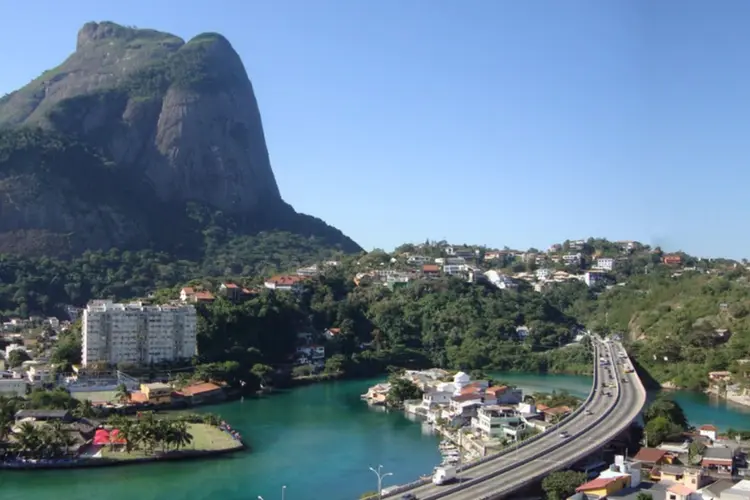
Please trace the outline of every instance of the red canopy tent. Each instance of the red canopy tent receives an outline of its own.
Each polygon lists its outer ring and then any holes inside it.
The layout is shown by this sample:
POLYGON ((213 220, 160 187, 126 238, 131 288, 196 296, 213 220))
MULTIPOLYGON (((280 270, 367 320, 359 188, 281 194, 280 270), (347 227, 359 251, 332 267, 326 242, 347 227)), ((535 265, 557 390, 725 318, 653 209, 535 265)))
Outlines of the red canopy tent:
POLYGON ((120 444, 125 444, 126 440, 119 436, 119 429, 114 429, 110 432, 104 429, 97 429, 93 441, 95 445, 120 444))

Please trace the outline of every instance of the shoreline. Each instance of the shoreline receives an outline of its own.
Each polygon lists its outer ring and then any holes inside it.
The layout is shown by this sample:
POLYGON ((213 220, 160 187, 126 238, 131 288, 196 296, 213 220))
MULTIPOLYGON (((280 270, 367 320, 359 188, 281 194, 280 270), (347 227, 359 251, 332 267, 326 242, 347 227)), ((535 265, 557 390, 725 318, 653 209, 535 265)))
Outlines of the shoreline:
POLYGON ((709 387, 703 391, 704 393, 744 407, 750 407, 750 396, 746 396, 737 394, 729 393, 721 394, 717 389, 713 387, 709 387))
POLYGON ((218 450, 186 450, 178 452, 180 454, 170 454, 158 456, 145 457, 125 459, 109 458, 88 458, 77 461, 54 463, 34 463, 26 462, 16 463, 0 462, 0 470, 26 471, 35 470, 48 470, 82 468, 109 467, 130 465, 134 465, 159 462, 215 458, 219 458, 225 455, 242 451, 247 449, 247 445, 241 442, 237 446, 218 450))

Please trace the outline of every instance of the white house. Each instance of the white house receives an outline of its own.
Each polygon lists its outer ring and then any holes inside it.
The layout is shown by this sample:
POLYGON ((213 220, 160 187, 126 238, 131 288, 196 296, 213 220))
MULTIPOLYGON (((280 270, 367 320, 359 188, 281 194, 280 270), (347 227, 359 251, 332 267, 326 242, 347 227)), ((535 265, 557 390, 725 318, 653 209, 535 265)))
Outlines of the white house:
POLYGON ((452 275, 462 273, 467 271, 468 267, 464 264, 445 264, 443 267, 443 271, 445 274, 452 275))
POLYGON ((615 260, 612 258, 598 258, 596 262, 596 267, 609 271, 613 269, 615 264, 615 260))
POLYGON ((478 431, 485 437, 493 437, 511 435, 515 435, 514 427, 516 427, 523 424, 523 420, 515 409, 511 407, 492 405, 480 407, 477 411, 477 416, 471 419, 471 427, 478 431))
POLYGON ((36 384, 40 384, 52 381, 53 370, 49 366, 43 365, 31 365, 27 373, 29 382, 36 384))
POLYGON ((17 379, 10 378, 6 379, 0 379, 0 395, 7 396, 25 396, 28 385, 28 380, 24 379, 17 379))
POLYGON ((529 328, 526 326, 519 326, 517 327, 516 328, 516 335, 519 339, 523 340, 529 336, 530 332, 529 328))
POLYGON ((707 437, 712 441, 716 441, 717 437, 717 427, 710 425, 704 425, 699 428, 699 435, 707 437))
POLYGON ((464 372, 460 371, 454 375, 453 379, 453 383, 456 389, 456 391, 460 393, 461 389, 465 386, 471 383, 471 377, 464 372))
POLYGON ((591 270, 584 274, 584 281, 587 286, 591 287, 602 280, 604 276, 604 272, 591 270))
POLYGON ((446 391, 432 390, 424 393, 422 398, 423 402, 423 406, 428 407, 435 405, 446 405, 450 403, 453 395, 453 391, 446 391))
POLYGON ((418 265, 420 266, 425 264, 429 262, 429 258, 421 255, 412 255, 407 258, 407 263, 414 265, 418 265))
POLYGON ((562 260, 564 261, 566 265, 571 265, 580 263, 582 255, 579 251, 578 253, 570 253, 562 256, 562 260))
POLYGON ((284 291, 295 291, 293 292, 301 291, 304 278, 303 276, 275 276, 270 278, 264 282, 264 286, 270 289, 284 291))
POLYGON ((545 268, 541 268, 537 270, 536 271, 536 275, 537 279, 542 280, 547 280, 552 273, 551 269, 545 268))
POLYGON ((296 351, 297 351, 299 357, 297 364, 306 364, 306 362, 322 362, 325 358, 325 347, 321 346, 309 345, 305 346, 297 347, 296 351))
POLYGON ((495 270, 491 270, 484 273, 484 275, 490 283, 500 289, 509 289, 516 288, 517 284, 509 277, 506 275, 502 274, 495 270))

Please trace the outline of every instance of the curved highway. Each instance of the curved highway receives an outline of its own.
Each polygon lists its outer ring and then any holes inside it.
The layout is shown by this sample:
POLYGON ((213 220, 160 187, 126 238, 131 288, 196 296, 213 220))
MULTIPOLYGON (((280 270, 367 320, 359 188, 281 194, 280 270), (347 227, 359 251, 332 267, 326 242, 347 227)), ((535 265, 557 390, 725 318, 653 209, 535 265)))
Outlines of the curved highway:
MULTIPOLYGON (((621 345, 597 342, 595 346, 595 358, 597 374, 597 386, 591 399, 583 405, 583 410, 562 421, 558 428, 548 432, 538 439, 521 446, 517 449, 460 473, 461 484, 437 486, 430 483, 407 490, 421 500, 435 500, 441 498, 460 500, 472 500, 501 498, 532 482, 536 481, 553 471, 571 465, 607 443, 626 429, 639 413, 645 401, 646 393, 636 374, 624 374, 623 367, 617 362, 619 353, 624 353, 621 345), (599 358, 605 351, 611 362, 611 369, 600 366, 599 358), (566 430, 571 436, 565 439, 559 434, 566 430), (621 383, 621 378, 629 383, 621 383), (611 389, 602 385, 612 385, 611 389)), ((405 491, 401 490, 395 496, 403 495, 405 491)))

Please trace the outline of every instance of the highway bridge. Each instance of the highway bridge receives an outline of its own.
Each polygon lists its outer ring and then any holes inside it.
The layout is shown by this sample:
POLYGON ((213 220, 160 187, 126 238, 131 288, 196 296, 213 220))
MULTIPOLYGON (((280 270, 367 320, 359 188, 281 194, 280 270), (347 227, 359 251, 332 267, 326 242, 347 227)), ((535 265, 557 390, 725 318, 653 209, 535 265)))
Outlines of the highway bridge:
POLYGON ((460 482, 449 485, 438 486, 426 481, 419 481, 391 492, 383 498, 399 498, 408 492, 414 494, 418 500, 488 500, 504 498, 526 486, 540 480, 550 473, 570 466, 600 449, 627 429, 639 414, 646 400, 646 391, 635 373, 626 373, 625 368, 633 365, 628 358, 622 365, 617 359, 626 352, 619 343, 595 340, 593 344, 594 350, 595 368, 591 393, 576 411, 553 428, 522 443, 517 447, 485 458, 464 468, 459 475, 460 482), (608 357, 612 364, 604 366, 600 364, 600 357, 608 357), (562 432, 568 432, 568 437, 563 437, 562 432))

